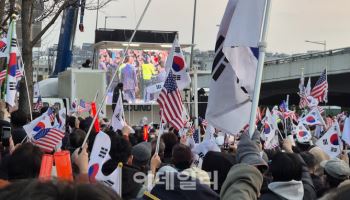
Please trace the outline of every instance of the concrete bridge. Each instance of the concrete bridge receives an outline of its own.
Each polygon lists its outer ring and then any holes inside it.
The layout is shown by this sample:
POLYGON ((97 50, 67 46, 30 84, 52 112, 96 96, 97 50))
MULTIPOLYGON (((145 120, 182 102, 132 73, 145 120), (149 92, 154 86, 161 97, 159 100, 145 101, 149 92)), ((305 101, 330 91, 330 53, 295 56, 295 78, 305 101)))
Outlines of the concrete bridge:
MULTIPOLYGON (((324 69, 327 68, 329 89, 328 96, 329 101, 327 105, 336 105, 344 107, 350 107, 350 47, 346 48, 336 49, 322 52, 303 54, 293 56, 281 59, 266 61, 263 73, 263 82, 261 90, 260 104, 267 105, 274 105, 279 104, 282 99, 285 99, 288 93, 290 96, 290 105, 294 104, 298 106, 299 100, 299 96, 297 95, 300 76, 303 68, 305 79, 305 84, 307 83, 308 77, 311 77, 313 87, 324 69)), ((209 87, 210 77, 210 71, 199 71, 198 80, 198 87, 209 87)))
POLYGON ((350 107, 350 46, 349 48, 335 49, 322 52, 312 53, 293 56, 285 58, 265 62, 263 77, 263 84, 261 90, 261 104, 271 105, 272 104, 278 104, 281 99, 284 99, 287 94, 290 94, 290 100, 291 104, 298 104, 299 100, 297 93, 299 89, 298 88, 301 72, 303 69, 305 77, 305 85, 307 82, 308 77, 311 77, 313 87, 323 70, 327 67, 329 88, 328 97, 328 105, 336 105, 346 107, 350 107))

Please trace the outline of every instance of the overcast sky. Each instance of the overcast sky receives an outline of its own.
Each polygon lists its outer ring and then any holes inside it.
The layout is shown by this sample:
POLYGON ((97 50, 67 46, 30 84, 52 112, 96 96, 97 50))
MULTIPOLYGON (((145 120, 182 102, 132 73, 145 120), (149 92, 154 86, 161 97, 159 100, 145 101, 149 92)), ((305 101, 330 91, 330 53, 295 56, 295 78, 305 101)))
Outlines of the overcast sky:
MULTIPOLYGON (((327 49, 340 48, 350 46, 350 0, 272 0, 272 4, 268 37, 268 51, 272 52, 287 53, 296 53, 305 52, 309 50, 322 50, 324 46, 303 42, 306 40, 322 41, 327 40, 327 49)), ((194 0, 153 0, 149 9, 141 25, 141 29, 148 30, 160 30, 179 31, 180 39, 180 43, 191 43, 193 8, 193 4, 194 0)), ((198 0, 197 9, 197 21, 195 42, 200 50, 213 50, 216 36, 218 30, 217 26, 220 22, 228 0, 198 0)), ((108 19, 106 28, 134 29, 135 24, 146 4, 148 0, 119 0, 100 10, 98 26, 101 29, 104 25, 105 16, 125 15, 128 19, 108 19)), ((75 40, 75 45, 80 45, 85 42, 93 43, 94 39, 94 31, 95 27, 96 11, 86 11, 84 21, 85 31, 83 34, 77 30, 75 40)), ((61 25, 60 19, 49 31, 45 36, 42 49, 58 42, 59 29, 61 25)))

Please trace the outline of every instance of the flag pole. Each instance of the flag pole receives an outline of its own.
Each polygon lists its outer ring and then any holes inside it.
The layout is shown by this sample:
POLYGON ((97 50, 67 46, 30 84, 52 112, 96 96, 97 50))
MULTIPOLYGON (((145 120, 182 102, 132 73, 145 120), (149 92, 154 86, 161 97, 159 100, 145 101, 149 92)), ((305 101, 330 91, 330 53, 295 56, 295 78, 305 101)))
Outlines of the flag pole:
POLYGON ((120 100, 122 106, 121 110, 122 108, 122 116, 124 120, 124 124, 125 126, 125 121, 124 106, 122 96, 122 92, 123 91, 119 90, 119 94, 118 101, 120 100))
POLYGON ((197 86, 198 88, 197 82, 198 80, 197 67, 193 66, 194 49, 195 35, 196 19, 197 1, 198 0, 194 0, 194 8, 193 15, 192 34, 191 48, 190 61, 190 67, 192 68, 193 72, 193 80, 192 84, 194 96, 194 110, 195 120, 194 118, 195 124, 195 130, 198 126, 198 97, 197 86))
POLYGON ((252 137, 255 129, 255 122, 257 109, 259 101, 260 92, 262 77, 266 48, 266 40, 267 30, 269 19, 269 12, 270 8, 271 0, 266 0, 263 22, 263 26, 261 30, 260 40, 259 45, 259 57, 258 61, 257 72, 255 82, 254 92, 250 118, 249 127, 249 131, 250 137, 252 137))
MULTIPOLYGON (((79 154, 82 150, 82 149, 86 143, 88 138, 91 133, 92 128, 94 127, 94 123, 102 109, 107 97, 109 91, 118 72, 117 70, 116 70, 109 84, 106 89, 105 93, 101 101, 99 108, 96 113, 91 123, 87 133, 79 151, 79 154)), ((123 55, 122 63, 124 62, 128 51, 132 42, 141 23, 147 11, 152 0, 148 0, 148 1, 143 11, 135 28, 131 37, 130 38, 126 48, 125 49, 123 55)))
POLYGON ((161 112, 160 127, 159 132, 157 140, 155 154, 158 155, 159 151, 160 140, 162 133, 163 135, 164 130, 163 123, 162 124, 163 118, 163 111, 161 108, 161 112))

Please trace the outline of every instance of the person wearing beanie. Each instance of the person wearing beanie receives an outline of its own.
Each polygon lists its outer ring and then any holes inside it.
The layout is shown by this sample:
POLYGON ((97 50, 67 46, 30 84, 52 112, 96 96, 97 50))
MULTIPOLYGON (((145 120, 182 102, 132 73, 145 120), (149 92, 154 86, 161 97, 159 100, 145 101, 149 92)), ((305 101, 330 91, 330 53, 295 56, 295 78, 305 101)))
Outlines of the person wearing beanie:
POLYGON ((132 165, 136 167, 140 168, 140 170, 146 174, 149 169, 149 163, 151 156, 151 144, 148 142, 142 142, 132 147, 132 149, 131 153, 133 157, 133 160, 132 165))
POLYGON ((324 169, 324 173, 326 176, 326 182, 328 185, 330 190, 337 187, 343 182, 347 180, 349 180, 350 172, 350 168, 348 164, 342 160, 341 160, 337 158, 333 158, 333 159, 326 161, 322 161, 320 164, 320 166, 324 169))
POLYGON ((315 171, 315 175, 322 176, 324 174, 324 170, 323 169, 320 165, 321 162, 327 160, 331 159, 330 158, 320 147, 316 146, 312 148, 308 151, 314 156, 316 162, 315 171))

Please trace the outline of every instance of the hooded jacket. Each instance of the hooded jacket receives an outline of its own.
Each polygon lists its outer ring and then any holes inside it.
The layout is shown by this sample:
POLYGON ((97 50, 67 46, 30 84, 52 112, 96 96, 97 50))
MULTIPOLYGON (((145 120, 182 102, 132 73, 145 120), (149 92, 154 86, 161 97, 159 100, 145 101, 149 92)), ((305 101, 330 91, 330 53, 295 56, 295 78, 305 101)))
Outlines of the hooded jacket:
POLYGON ((237 164, 232 167, 229 172, 226 179, 221 188, 220 199, 225 200, 246 200, 244 199, 254 200, 258 199, 259 193, 260 195, 260 190, 262 185, 263 177, 259 170, 255 167, 242 163, 241 164, 237 164))
POLYGON ((300 181, 296 181, 294 180, 286 182, 273 182, 268 185, 269 189, 267 193, 263 194, 260 199, 261 200, 275 200, 273 199, 280 200, 288 199, 295 200, 293 199, 313 200, 317 199, 316 195, 316 191, 313 184, 311 176, 305 163, 301 156, 297 154, 302 164, 302 180, 300 181), (302 193, 300 192, 303 191, 302 193))
POLYGON ((292 180, 293 181, 283 182, 273 182, 268 185, 270 192, 266 194, 262 195, 261 200, 269 199, 278 199, 285 200, 283 199, 294 200, 302 200, 304 195, 304 190, 303 186, 302 181, 298 181, 292 180))

